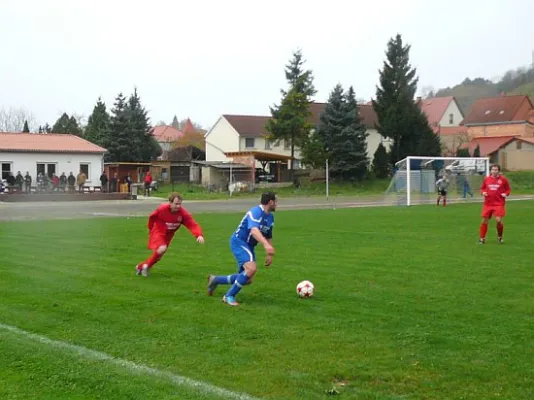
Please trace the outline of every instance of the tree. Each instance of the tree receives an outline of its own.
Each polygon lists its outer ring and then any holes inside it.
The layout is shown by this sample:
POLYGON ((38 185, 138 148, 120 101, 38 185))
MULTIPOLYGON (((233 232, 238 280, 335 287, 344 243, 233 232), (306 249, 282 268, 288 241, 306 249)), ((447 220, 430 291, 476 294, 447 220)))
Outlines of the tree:
POLYGON ((110 129, 111 119, 110 115, 107 111, 105 104, 99 96, 96 104, 93 109, 92 113, 89 117, 85 131, 85 138, 89 141, 105 148, 109 145, 111 132, 110 129))
POLYGON ((66 113, 63 113, 54 124, 52 128, 53 133, 71 134, 81 136, 82 132, 77 120, 74 116, 70 116, 66 113))
POLYGON ((29 121, 25 120, 22 132, 25 133, 29 133, 30 131, 28 124, 28 122, 29 121))
POLYGON ((391 154, 393 163, 406 157, 420 155, 436 156, 441 154, 441 148, 439 137, 433 132, 428 123, 428 119, 414 100, 418 81, 415 69, 410 66, 409 59, 410 46, 403 44, 401 36, 399 34, 388 42, 386 57, 383 68, 380 72, 380 86, 377 87, 376 98, 372 103, 378 118, 378 131, 383 137, 393 139, 393 146, 391 154))
POLYGON ((171 125, 174 128, 178 130, 180 129, 180 124, 178 120, 176 115, 174 115, 171 125))
POLYGON ((470 157, 470 154, 468 149, 466 148, 462 148, 458 147, 456 151, 456 157, 470 157))
POLYGON ((161 148, 152 135, 147 111, 142 105, 136 87, 128 100, 125 110, 128 120, 128 128, 131 141, 131 152, 136 155, 133 161, 142 162, 149 162, 161 154, 161 148))
POLYGON ((323 143, 325 156, 330 160, 331 164, 333 164, 334 153, 334 142, 336 138, 343 130, 347 125, 347 116, 346 101, 343 88, 341 84, 337 84, 331 92, 323 112, 319 115, 319 123, 317 127, 318 136, 323 143))
POLYGON ((107 148, 108 152, 105 157, 107 161, 114 162, 135 161, 135 155, 131 153, 130 144, 130 139, 128 133, 128 118, 125 110, 126 106, 126 99, 122 93, 119 93, 115 99, 114 106, 111 111, 112 113, 110 127, 110 141, 107 148))
POLYGON ((9 109, 1 108, 0 111, 0 132, 22 132, 24 128, 24 123, 27 122, 29 126, 35 126, 36 124, 34 115, 32 113, 21 107, 17 108, 10 107, 9 109))
POLYGON ((367 156, 367 140, 368 135, 366 126, 362 122, 355 94, 352 85, 344 96, 344 104, 342 104, 344 113, 344 127, 338 134, 333 137, 332 149, 333 169, 333 177, 337 176, 345 180, 350 179, 362 180, 368 172, 369 160, 367 156))
POLYGON ((303 66, 305 62, 302 55, 302 52, 299 50, 293 53, 293 58, 285 68, 286 79, 289 85, 288 91, 281 90, 282 98, 280 105, 269 108, 273 117, 268 122, 265 127, 271 139, 276 143, 280 143, 282 139, 289 143, 291 150, 291 161, 290 175, 293 180, 293 162, 295 150, 295 146, 301 146, 308 140, 312 126, 308 119, 311 115, 310 108, 311 98, 316 92, 313 83, 313 75, 311 70, 304 70, 303 66))
POLYGON ((382 143, 380 143, 375 151, 372 163, 372 170, 374 174, 377 178, 382 179, 387 178, 390 174, 391 170, 390 157, 382 143))
POLYGON ((473 152, 473 157, 481 157, 480 152, 480 147, 478 143, 477 145, 473 152))
POLYGON ((40 133, 51 133, 52 131, 52 127, 47 123, 43 126, 39 126, 38 131, 40 133))

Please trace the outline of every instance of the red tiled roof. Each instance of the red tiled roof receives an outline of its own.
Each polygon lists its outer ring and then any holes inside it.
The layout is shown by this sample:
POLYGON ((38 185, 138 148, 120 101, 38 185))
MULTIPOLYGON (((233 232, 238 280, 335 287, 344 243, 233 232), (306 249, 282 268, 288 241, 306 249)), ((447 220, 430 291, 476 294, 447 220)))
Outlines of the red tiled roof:
POLYGON ((472 155, 478 144, 480 148, 480 156, 485 157, 495 152, 505 145, 518 138, 513 136, 508 136, 504 137, 484 137, 476 138, 472 139, 469 143, 465 143, 461 148, 468 148, 471 155, 472 155))
POLYGON ((155 126, 151 131, 151 134, 155 137, 158 142, 174 142, 183 137, 184 133, 178 130, 171 126, 165 125, 155 126))
POLYGON ((69 134, 55 134, 51 133, 45 134, 17 133, 0 133, 0 151, 9 152, 41 152, 64 153, 105 153, 107 150, 88 141, 78 136, 69 134))
POLYGON ((532 144, 534 144, 534 138, 526 138, 522 137, 518 137, 515 139, 519 140, 532 144))
MULTIPOLYGON (((230 115, 226 114, 222 116, 234 127, 240 136, 253 137, 260 137, 266 135, 265 124, 272 118, 268 116, 238 115, 230 115)), ((377 122, 377 116, 372 106, 372 105, 364 104, 366 105, 358 105, 363 124, 364 123, 368 129, 375 129, 375 125, 377 122)), ((320 122, 320 114, 324 109, 327 103, 321 103, 315 102, 310 104, 310 111, 312 114, 310 117, 310 122, 315 125, 320 122)))
POLYGON ((472 106, 470 112, 461 124, 466 125, 471 125, 504 122, 510 122, 516 120, 528 120, 528 113, 524 116, 515 117, 518 111, 524 101, 528 101, 530 105, 529 112, 533 107, 528 96, 520 95, 515 96, 504 96, 489 98, 484 98, 477 100, 472 106))
POLYGON ((196 129, 189 118, 187 118, 186 122, 183 128, 183 134, 196 133, 197 133, 197 131, 196 129))
POLYGON ((438 97, 420 100, 418 104, 421 109, 427 116, 428 121, 431 127, 432 126, 438 125, 449 105, 454 99, 453 95, 446 97, 438 97))

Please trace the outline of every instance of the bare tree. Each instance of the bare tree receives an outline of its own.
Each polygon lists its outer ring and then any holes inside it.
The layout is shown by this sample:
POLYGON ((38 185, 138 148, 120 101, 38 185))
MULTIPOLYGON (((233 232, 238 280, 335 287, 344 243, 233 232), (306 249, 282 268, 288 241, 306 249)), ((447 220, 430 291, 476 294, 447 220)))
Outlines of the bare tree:
POLYGON ((23 130, 25 121, 27 121, 30 131, 35 131, 36 126, 36 122, 35 117, 32 112, 28 111, 22 107, 17 108, 11 107, 8 109, 4 108, 0 108, 0 132, 22 132, 23 130))

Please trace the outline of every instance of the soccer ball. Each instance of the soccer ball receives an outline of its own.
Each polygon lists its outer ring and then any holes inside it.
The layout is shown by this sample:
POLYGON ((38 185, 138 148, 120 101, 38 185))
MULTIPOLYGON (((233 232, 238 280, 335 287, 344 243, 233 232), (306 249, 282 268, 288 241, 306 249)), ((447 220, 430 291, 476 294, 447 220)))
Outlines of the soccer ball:
POLYGON ((297 293, 300 298, 308 298, 313 296, 314 292, 314 287, 313 283, 307 280, 303 280, 305 281, 302 281, 297 285, 296 290, 297 293))

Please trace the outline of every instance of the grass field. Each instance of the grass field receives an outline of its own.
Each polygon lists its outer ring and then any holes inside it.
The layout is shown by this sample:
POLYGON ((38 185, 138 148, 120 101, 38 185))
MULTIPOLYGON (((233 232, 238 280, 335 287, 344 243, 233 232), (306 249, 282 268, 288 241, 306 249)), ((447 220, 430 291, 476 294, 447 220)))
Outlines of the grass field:
POLYGON ((0 399, 224 399, 235 398, 294 399, 534 399, 534 272, 532 259, 534 202, 509 202, 504 245, 496 244, 493 224, 486 246, 477 245, 480 204, 467 204, 438 207, 384 208, 277 212, 274 242, 277 252, 273 269, 260 268, 255 281, 237 296, 242 306, 233 308, 221 303, 222 289, 213 298, 205 295, 205 280, 207 273, 233 273, 235 266, 228 248, 228 238, 242 214, 197 214, 206 234, 206 246, 198 245, 186 230, 180 231, 166 256, 147 278, 134 276, 133 266, 146 256, 146 220, 138 218, 20 222, 0 224, 0 399), (317 294, 311 299, 298 300, 294 286, 304 278, 314 282, 317 294))

